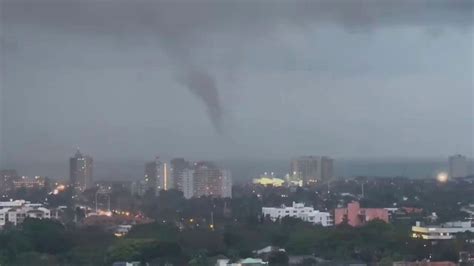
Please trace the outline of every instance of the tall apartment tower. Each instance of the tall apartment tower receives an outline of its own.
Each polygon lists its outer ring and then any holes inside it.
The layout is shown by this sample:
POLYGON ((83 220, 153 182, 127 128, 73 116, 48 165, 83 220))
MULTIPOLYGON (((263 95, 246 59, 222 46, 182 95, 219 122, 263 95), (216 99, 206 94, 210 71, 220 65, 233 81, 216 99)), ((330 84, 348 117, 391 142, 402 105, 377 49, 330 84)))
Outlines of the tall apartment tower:
POLYGON ((291 174, 294 175, 299 176, 306 185, 328 180, 333 178, 334 174, 333 169, 334 160, 328 157, 324 156, 302 156, 292 160, 291 165, 291 174))
POLYGON ((461 177, 465 177, 469 175, 468 170, 468 160, 465 156, 458 154, 449 157, 449 177, 454 178, 461 177))
POLYGON ((193 185, 194 193, 194 197, 208 196, 215 197, 231 197, 232 179, 229 171, 222 170, 216 167, 213 163, 209 162, 199 162, 194 165, 193 185))
POLYGON ((330 180, 333 178, 334 178, 334 159, 331 158, 326 156, 322 156, 321 159, 320 166, 321 164, 321 180, 325 181, 330 180))
POLYGON ((316 156, 302 156, 295 159, 291 161, 291 173, 300 177, 304 184, 316 183, 319 178, 319 162, 320 158, 316 156))
POLYGON ((181 178, 182 176, 181 182, 182 180, 182 190, 184 198, 189 199, 194 197, 194 171, 191 169, 185 169, 182 173, 181 178))
POLYGON ((149 162, 145 164, 145 178, 147 190, 153 190, 156 194, 161 190, 168 190, 171 186, 169 178, 169 172, 167 164, 160 161, 159 157, 156 157, 154 161, 149 162))
POLYGON ((172 184, 172 188, 179 190, 184 192, 183 184, 183 180, 185 172, 190 169, 190 163, 188 162, 183 158, 175 158, 170 161, 170 184, 172 184))
POLYGON ((70 176, 70 183, 75 189, 79 191, 83 191, 93 186, 93 159, 89 156, 83 155, 78 148, 74 157, 70 158, 69 162, 70 176))

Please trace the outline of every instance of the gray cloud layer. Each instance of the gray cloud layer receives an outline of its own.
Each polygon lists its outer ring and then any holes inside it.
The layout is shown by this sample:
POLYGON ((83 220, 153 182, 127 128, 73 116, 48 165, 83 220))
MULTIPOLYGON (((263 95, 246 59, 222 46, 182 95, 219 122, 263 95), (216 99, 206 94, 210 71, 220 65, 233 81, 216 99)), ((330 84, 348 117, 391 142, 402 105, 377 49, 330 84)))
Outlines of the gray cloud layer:
MULTIPOLYGON (((204 35, 216 32, 237 32, 243 36, 251 37, 270 31, 280 24, 303 26, 316 23, 341 25, 349 29, 358 29, 369 30, 376 27, 399 25, 434 25, 462 27, 470 27, 472 23, 472 13, 474 2, 467 0, 396 0, 310 1, 283 1, 271 2, 266 0, 258 1, 110 1, 67 0, 63 1, 42 0, 36 1, 14 0, 2 0, 2 24, 7 26, 13 24, 28 26, 33 25, 67 33, 74 32, 88 35, 93 34, 97 38, 101 35, 113 35, 120 39, 134 38, 140 34, 155 34, 169 55, 178 62, 178 76, 185 76, 184 83, 205 105, 211 121, 215 128, 221 133, 222 119, 223 115, 215 78, 197 62, 193 54, 193 43, 204 35)), ((14 44, 5 39, 2 44, 7 49, 14 44)))
MULTIPOLYGON (((322 114, 331 115, 330 108, 347 110, 347 119, 340 114, 338 118, 355 129, 365 117, 349 118, 351 114, 364 109, 345 99, 354 98, 362 102, 375 93, 371 88, 357 87, 355 91, 336 92, 338 98, 333 100, 336 104, 320 110, 314 110, 315 116, 308 115, 313 109, 312 105, 325 106, 325 102, 313 102, 309 100, 336 97, 325 91, 311 92, 301 95, 288 88, 305 86, 304 82, 321 71, 327 71, 328 66, 320 61, 332 61, 337 67, 334 79, 313 86, 328 87, 330 83, 349 88, 353 82, 345 80, 346 76, 356 76, 368 68, 380 74, 379 87, 390 83, 381 77, 387 70, 410 72, 396 64, 415 68, 421 62, 415 61, 402 64, 397 59, 422 53, 424 51, 411 51, 411 46, 399 48, 396 40, 390 39, 390 33, 383 37, 392 43, 382 49, 374 45, 373 54, 367 53, 368 60, 353 54, 357 49, 350 50, 353 45, 362 50, 357 41, 373 31, 415 27, 424 27, 436 34, 440 31, 472 31, 474 2, 467 0, 392 0, 270 1, 266 0, 256 1, 133 1, 53 0, 0 0, 2 64, 8 63, 8 84, 16 85, 8 88, 10 96, 37 95, 40 100, 43 95, 27 90, 37 84, 47 93, 54 85, 75 88, 75 92, 58 96, 51 95, 51 102, 66 102, 69 97, 85 97, 79 92, 87 79, 101 80, 103 68, 114 69, 124 68, 122 72, 111 73, 111 80, 120 75, 127 75, 135 68, 163 69, 170 70, 175 83, 187 88, 204 106, 211 122, 217 132, 225 132, 227 116, 225 110, 227 98, 238 97, 239 92, 231 92, 231 79, 245 80, 233 71, 240 62, 241 51, 250 47, 244 72, 249 73, 248 77, 266 79, 267 83, 259 81, 248 93, 254 96, 249 98, 253 105, 246 110, 231 108, 241 113, 241 120, 250 121, 248 127, 257 129, 259 124, 251 118, 258 115, 270 117, 272 124, 287 123, 292 132, 270 132, 279 138, 266 145, 272 147, 291 134, 303 134, 301 124, 324 118, 322 114), (346 41, 335 38, 333 46, 320 51, 309 49, 301 51, 303 58, 312 58, 309 66, 303 66, 293 57, 283 58, 282 54, 290 49, 277 47, 270 36, 274 33, 289 34, 288 42, 304 47, 305 41, 295 40, 294 32, 300 30, 305 34, 315 29, 331 30, 339 27, 348 32, 363 33, 346 45, 338 43, 346 41), (165 62, 150 61, 150 66, 137 59, 124 66, 114 53, 139 54, 144 49, 145 57, 153 53, 164 53, 169 60, 165 62), (221 60, 218 52, 224 49, 230 50, 226 65, 231 77, 227 79, 218 76, 219 66, 213 68, 212 60, 221 60), (306 104, 286 106, 300 112, 283 111, 266 109, 267 101, 279 100, 306 104), (292 80, 281 80, 266 71, 275 68, 285 71, 292 80), (96 76, 81 76, 80 66, 87 70, 97 67, 96 76), (96 48, 86 59, 71 53, 96 48), (27 66, 36 65, 38 57, 43 58, 40 69, 29 70, 27 66), (352 65, 346 61, 347 56, 360 60, 361 65, 352 65), (309 68, 308 74, 293 73, 292 68, 309 68), (59 70, 74 66, 73 74, 59 70), (65 53, 61 54, 61 45, 68 45, 65 53), (42 57, 36 53, 52 52, 42 57), (267 46, 260 49, 252 48, 259 45, 267 46), (42 75, 54 78, 42 80, 42 75), (262 85, 276 88, 270 90, 262 85), (53 64, 55 69, 48 72, 53 64), (212 59, 210 54, 218 54, 212 59)), ((428 114, 433 108, 424 102, 428 89, 413 93, 418 99, 410 99, 407 83, 418 84, 408 76, 405 83, 392 85, 393 89, 403 91, 396 95, 386 92, 387 96, 374 106, 383 111, 385 102, 397 98, 399 105, 407 105, 400 113, 410 120, 417 115, 404 111, 417 104, 428 114)), ((381 132, 391 139, 397 138, 395 133, 381 127, 395 123, 382 112, 377 117, 382 126, 370 128, 371 132, 381 132)), ((465 94, 465 80, 460 81, 454 74, 457 64, 443 66, 452 77, 444 84, 447 88, 459 82, 464 96, 473 97, 465 94)), ((313 140, 313 131, 334 134, 323 127, 309 130, 304 142, 295 144, 301 150, 313 140)), ((152 89, 174 85, 161 79, 154 84, 145 84, 152 89)), ((52 123, 44 135, 54 140, 50 133, 64 129, 52 123)), ((434 51, 429 55, 442 58, 443 54, 452 52, 467 53, 472 51, 434 51)), ((8 111, 8 121, 21 120, 17 111, 8 111)), ((107 118, 104 119, 96 130, 107 132, 107 118)), ((117 97, 121 93, 118 88, 102 88, 117 97)), ((236 146, 251 138, 244 131, 236 146)), ((373 140, 362 134, 360 147, 373 140)), ((439 90, 434 93, 439 99, 447 96, 439 90)), ((79 107, 94 109, 95 105, 86 103, 79 107)), ((434 79, 422 85, 436 86, 434 79)), ((9 138, 14 139, 17 132, 9 132, 9 138)), ((252 146, 266 142, 259 138, 252 146)), ((391 150, 390 144, 383 144, 384 150, 391 150)), ((23 102, 8 103, 15 108, 23 102)), ((406 131, 422 132, 407 126, 406 131)), ((37 134, 34 142, 39 143, 41 134, 37 134)), ((61 121, 55 112, 51 111, 56 120, 61 121)), ((142 106, 136 104, 133 108, 143 110, 142 106)), ((195 107, 192 103, 186 102, 181 104, 195 107)), ((2 106, 8 105, 4 96, 2 106)), ((358 79, 359 84, 368 83, 358 79)), ((104 110, 95 110, 98 115, 104 110)), ((429 122, 426 118, 420 124, 429 122)), ((17 148, 10 144, 10 150, 17 148)), ((144 140, 148 136, 140 135, 144 140)))

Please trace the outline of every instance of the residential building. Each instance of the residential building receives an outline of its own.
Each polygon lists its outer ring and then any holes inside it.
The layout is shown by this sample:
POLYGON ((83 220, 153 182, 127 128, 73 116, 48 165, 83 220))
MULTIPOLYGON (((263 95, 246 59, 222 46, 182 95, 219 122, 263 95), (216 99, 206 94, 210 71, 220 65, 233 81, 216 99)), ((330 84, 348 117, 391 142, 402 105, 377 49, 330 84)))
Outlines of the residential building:
POLYGON ((300 177, 305 185, 306 184, 313 183, 320 179, 319 170, 319 163, 320 157, 316 156, 302 156, 291 161, 291 171, 292 175, 296 175, 300 177))
POLYGON ((6 223, 10 223, 15 226, 23 222, 25 218, 50 219, 51 217, 51 211, 43 206, 42 204, 33 204, 27 201, 21 200, 14 200, 16 201, 0 202, 0 228, 6 225, 6 223))
POLYGON ((458 154, 449 157, 449 177, 452 178, 463 178, 468 176, 469 175, 468 170, 468 160, 465 156, 458 154))
POLYGON ((302 156, 295 159, 291 162, 291 175, 300 177, 305 185, 312 184, 319 182, 330 180, 334 175, 333 168, 334 160, 328 157, 324 156, 302 156))
POLYGON ((221 176, 220 178, 222 179, 221 188, 221 197, 224 198, 232 198, 232 179, 231 172, 228 170, 221 170, 221 176))
POLYGON ((372 220, 378 219, 383 221, 387 223, 389 222, 389 210, 382 208, 360 208, 359 202, 352 202, 347 205, 347 208, 339 208, 335 209, 335 213, 334 218, 336 226, 337 225, 347 221, 348 224, 355 227, 363 225, 372 220))
POLYGON ((168 175, 168 165, 160 161, 159 157, 156 157, 154 161, 145 164, 145 182, 146 180, 148 190, 154 190, 156 194, 161 190, 167 190, 172 187, 168 175))
POLYGON ((471 221, 456 221, 454 222, 449 222, 439 225, 433 225, 423 226, 420 222, 416 222, 416 225, 412 227, 412 238, 418 238, 428 240, 444 240, 456 238, 456 234, 467 232, 471 232, 474 233, 474 228, 471 221))
POLYGON ((331 180, 333 177, 334 179, 334 159, 331 158, 326 156, 322 156, 320 162, 321 174, 320 176, 322 181, 324 181, 331 180))
POLYGON ((304 203, 299 203, 293 202, 292 206, 290 207, 284 205, 279 208, 277 207, 262 207, 262 213, 264 217, 269 217, 272 221, 276 221, 277 219, 281 219, 285 217, 291 217, 315 224, 319 224, 323 226, 329 226, 333 225, 333 221, 329 212, 321 212, 316 210, 312 207, 305 207, 304 203))
POLYGON ((44 188, 46 183, 46 179, 44 177, 36 176, 33 178, 22 176, 23 177, 17 179, 13 181, 13 186, 15 189, 24 188, 30 189, 33 188, 44 188))
POLYGON ((146 192, 148 187, 146 186, 148 185, 146 180, 144 179, 142 180, 138 180, 131 183, 131 194, 134 195, 142 196, 145 195, 146 192))
POLYGON ((251 266, 268 265, 268 262, 264 262, 262 259, 256 258, 248 258, 239 260, 236 262, 231 262, 230 259, 224 258, 219 258, 216 263, 215 265, 218 266, 251 266))
POLYGON ((182 190, 184 197, 184 198, 189 199, 193 197, 194 195, 194 171, 190 169, 187 169, 182 172, 182 190))
POLYGON ((432 261, 424 260, 422 261, 409 262, 403 261, 397 262, 393 262, 393 266, 457 266, 458 264, 454 262, 448 261, 432 261))
POLYGON ((229 198, 232 197, 232 178, 230 172, 226 170, 222 170, 218 168, 211 162, 198 162, 194 164, 193 183, 193 196, 198 197, 205 196, 229 198))
POLYGON ((93 186, 93 160, 90 156, 86 156, 81 154, 80 150, 77 151, 74 157, 70 158, 69 164, 70 174, 70 183, 75 189, 79 191, 83 191, 93 186))
POLYGON ((186 170, 190 169, 190 163, 183 158, 175 158, 170 161, 170 164, 171 182, 173 188, 184 192, 183 185, 183 176, 186 170))

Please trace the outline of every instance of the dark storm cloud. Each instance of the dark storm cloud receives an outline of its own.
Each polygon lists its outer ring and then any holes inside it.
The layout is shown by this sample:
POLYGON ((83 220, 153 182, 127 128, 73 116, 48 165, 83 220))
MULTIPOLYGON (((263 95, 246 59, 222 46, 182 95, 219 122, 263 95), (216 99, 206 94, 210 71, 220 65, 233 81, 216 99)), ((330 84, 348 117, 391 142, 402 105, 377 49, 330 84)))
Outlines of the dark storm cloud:
POLYGON ((198 68, 192 68, 185 72, 182 82, 189 88, 189 90, 193 93, 201 100, 203 101, 207 108, 207 112, 214 127, 218 133, 223 133, 222 117, 223 113, 221 103, 220 103, 218 90, 216 84, 216 82, 212 76, 198 68))
MULTIPOLYGON (((248 41, 256 36, 272 30, 280 24, 302 26, 317 24, 335 24, 350 29, 359 29, 370 30, 378 27, 402 25, 453 27, 470 27, 473 21, 472 14, 474 2, 469 0, 397 0, 365 1, 361 0, 329 1, 197 1, 140 1, 42 0, 2 0, 1 5, 1 21, 3 28, 11 25, 40 27, 48 30, 74 34, 92 35, 95 39, 113 37, 123 42, 140 38, 144 34, 156 36, 161 46, 176 63, 177 75, 183 77, 183 82, 190 91, 205 104, 211 121, 219 133, 222 128, 222 110, 215 78, 198 61, 193 53, 194 45, 206 34, 229 32, 240 35, 243 41, 248 41)), ((3 39, 2 46, 7 51, 12 48, 15 41, 3 39)))

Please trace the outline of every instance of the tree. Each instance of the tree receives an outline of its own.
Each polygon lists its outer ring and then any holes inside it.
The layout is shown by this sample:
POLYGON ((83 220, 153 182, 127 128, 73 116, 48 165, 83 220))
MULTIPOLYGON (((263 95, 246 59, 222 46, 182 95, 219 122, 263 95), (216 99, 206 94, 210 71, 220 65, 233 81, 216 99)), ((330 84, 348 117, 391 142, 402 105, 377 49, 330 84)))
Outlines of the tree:
POLYGON ((288 265, 289 259, 289 258, 286 253, 287 252, 280 251, 276 251, 278 252, 274 252, 269 255, 269 265, 273 265, 278 266, 288 265))
POLYGON ((55 254, 61 253, 66 251, 70 249, 72 245, 71 240, 66 237, 65 229, 61 223, 51 220, 43 220, 31 218, 26 218, 22 224, 23 234, 28 238, 30 242, 33 246, 35 250, 42 253, 55 254))

